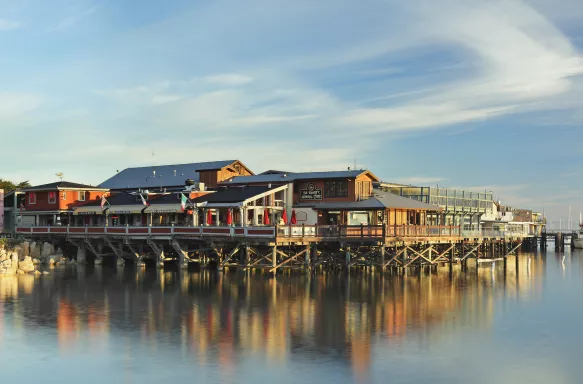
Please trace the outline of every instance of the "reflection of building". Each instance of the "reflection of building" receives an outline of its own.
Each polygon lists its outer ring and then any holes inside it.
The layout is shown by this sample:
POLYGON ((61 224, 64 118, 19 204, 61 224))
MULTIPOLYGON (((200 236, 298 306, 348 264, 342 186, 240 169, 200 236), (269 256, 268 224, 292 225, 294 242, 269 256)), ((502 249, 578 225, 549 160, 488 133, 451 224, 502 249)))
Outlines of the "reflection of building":
MULTIPOLYGON (((206 361, 218 362, 222 370, 235 369, 242 353, 264 355, 269 365, 299 354, 314 359, 331 357, 351 368, 355 377, 366 383, 377 343, 401 344, 407 340, 426 342, 440 337, 453 327, 468 327, 477 331, 491 326, 496 300, 502 297, 532 298, 540 288, 545 267, 543 259, 524 255, 519 258, 518 278, 513 257, 508 260, 506 274, 502 267, 480 267, 479 273, 465 273, 456 265, 450 275, 445 266, 437 273, 406 276, 340 276, 330 274, 272 279, 263 275, 245 275, 218 274, 208 271, 192 274, 124 269, 113 279, 101 268, 102 274, 90 272, 69 279, 65 290, 56 277, 52 280, 36 280, 31 276, 29 288, 20 287, 22 305, 14 307, 24 319, 57 329, 59 344, 64 347, 89 337, 90 347, 108 340, 107 336, 112 328, 132 335, 133 330, 140 329, 142 338, 155 350, 161 351, 180 345, 200 363, 206 361)), ((9 284, 9 279, 0 279, 0 295, 5 298, 18 294, 18 287, 9 284)))

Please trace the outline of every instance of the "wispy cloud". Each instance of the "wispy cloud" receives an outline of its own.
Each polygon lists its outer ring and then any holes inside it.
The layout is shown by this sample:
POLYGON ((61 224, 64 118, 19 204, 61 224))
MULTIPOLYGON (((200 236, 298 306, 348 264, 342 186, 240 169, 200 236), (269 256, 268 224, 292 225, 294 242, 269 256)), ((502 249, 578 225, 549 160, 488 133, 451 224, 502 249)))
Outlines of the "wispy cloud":
POLYGON ((85 10, 71 15, 65 18, 58 23, 53 29, 56 30, 60 30, 68 28, 72 26, 84 18, 96 12, 98 7, 94 6, 85 10))
POLYGON ((251 82, 254 80, 252 77, 240 74, 232 73, 228 74, 219 74, 203 77, 203 80, 209 83, 227 86, 238 86, 246 84, 251 82))
POLYGON ((0 19, 0 31, 5 31, 18 29, 23 27, 25 25, 24 24, 20 22, 3 19, 0 19))

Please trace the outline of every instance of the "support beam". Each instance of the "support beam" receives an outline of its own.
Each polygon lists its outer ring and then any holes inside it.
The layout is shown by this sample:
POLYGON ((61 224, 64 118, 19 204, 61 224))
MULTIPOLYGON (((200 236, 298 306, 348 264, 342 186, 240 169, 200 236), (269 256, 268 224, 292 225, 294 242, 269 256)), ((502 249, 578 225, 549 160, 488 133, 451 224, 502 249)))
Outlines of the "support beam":
POLYGON ((299 257, 307 253, 309 253, 309 246, 308 248, 301 251, 290 257, 287 257, 287 259, 279 264, 274 263, 274 264, 273 268, 268 272, 274 272, 278 269, 287 264, 295 260, 299 257))

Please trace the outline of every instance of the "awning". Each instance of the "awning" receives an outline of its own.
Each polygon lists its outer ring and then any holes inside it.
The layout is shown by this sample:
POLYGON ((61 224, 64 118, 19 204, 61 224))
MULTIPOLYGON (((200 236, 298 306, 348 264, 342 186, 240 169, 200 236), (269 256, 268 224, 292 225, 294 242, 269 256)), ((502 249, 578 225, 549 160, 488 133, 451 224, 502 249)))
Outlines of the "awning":
POLYGON ((143 204, 139 204, 141 205, 125 205, 113 206, 109 206, 107 213, 110 214, 141 214, 145 207, 143 204))
POLYGON ((74 209, 73 214, 74 215, 100 215, 103 213, 100 206, 82 206, 74 209))
POLYGON ((182 211, 181 204, 152 204, 144 210, 144 213, 183 213, 182 211))

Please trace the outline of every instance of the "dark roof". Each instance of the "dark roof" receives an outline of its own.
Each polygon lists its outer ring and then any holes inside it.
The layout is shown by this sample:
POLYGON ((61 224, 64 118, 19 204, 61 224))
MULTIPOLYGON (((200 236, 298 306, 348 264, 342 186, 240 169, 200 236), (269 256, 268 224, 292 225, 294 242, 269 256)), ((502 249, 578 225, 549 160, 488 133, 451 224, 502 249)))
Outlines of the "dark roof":
POLYGON ((233 187, 219 188, 216 192, 201 196, 192 201, 196 203, 201 203, 205 202, 210 204, 215 203, 235 203, 242 202, 255 196, 266 192, 270 190, 270 188, 263 186, 247 186, 243 187, 233 187))
POLYGON ((26 192, 29 191, 54 190, 57 189, 70 189, 93 190, 101 190, 105 188, 70 182, 64 181, 57 182, 35 186, 21 189, 20 191, 26 192))
POLYGON ((335 171, 313 172, 285 173, 286 174, 276 173, 266 173, 258 175, 246 176, 237 176, 232 178, 231 181, 225 181, 224 184, 230 183, 235 184, 260 183, 279 183, 292 182, 298 180, 310 180, 333 179, 342 179, 355 178, 369 171, 365 170, 348 170, 344 171, 335 171))
MULTIPOLYGON (((167 194, 157 197, 155 195, 147 202, 151 205, 168 204, 180 204, 181 202, 180 193, 169 193, 171 194, 167 194)), ((189 192, 185 192, 185 196, 187 196, 189 192)))
POLYGON ((411 209, 437 211, 441 210, 440 207, 389 193, 383 193, 375 190, 375 195, 369 199, 353 202, 310 203, 303 203, 295 206, 306 207, 314 207, 315 209, 332 210, 373 210, 396 209, 411 209))
POLYGON ((184 186, 186 179, 191 179, 196 182, 199 181, 199 172, 204 171, 221 169, 237 161, 238 160, 226 160, 224 161, 202 162, 198 163, 167 165, 152 166, 129 168, 122 171, 100 184, 101 187, 112 189, 134 189, 143 188, 160 189, 160 187, 169 187, 184 186))
MULTIPOLYGON (((127 193, 118 193, 105 198, 110 206, 131 205, 142 204, 141 200, 138 195, 135 195, 127 193)), ((80 206, 98 206, 102 203, 100 199, 96 199, 86 204, 80 206)), ((150 203, 152 201, 147 201, 150 203)))

